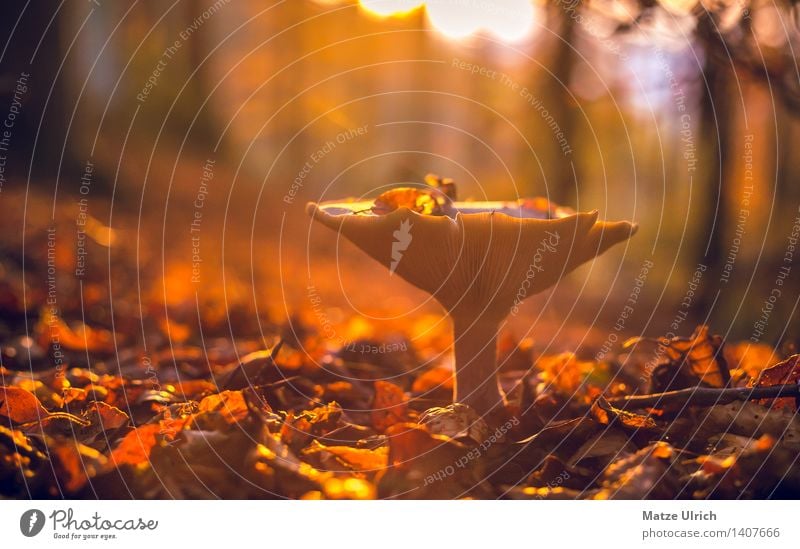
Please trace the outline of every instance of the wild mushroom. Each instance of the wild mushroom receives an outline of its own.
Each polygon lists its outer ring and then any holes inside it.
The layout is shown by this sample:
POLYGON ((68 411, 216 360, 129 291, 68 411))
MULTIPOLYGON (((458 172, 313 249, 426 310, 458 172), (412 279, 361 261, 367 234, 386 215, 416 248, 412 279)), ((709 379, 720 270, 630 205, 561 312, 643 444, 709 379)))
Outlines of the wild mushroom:
POLYGON ((452 202, 435 188, 433 197, 443 208, 427 208, 430 191, 429 187, 416 193, 407 188, 402 202, 395 202, 396 209, 385 208, 385 200, 314 203, 307 204, 307 212, 317 221, 343 235, 368 254, 407 281, 430 294, 447 310, 453 321, 456 372, 455 377, 454 401, 469 405, 481 415, 487 414, 505 403, 497 382, 496 339, 500 324, 525 298, 548 288, 573 269, 633 235, 637 227, 628 221, 610 222, 598 221, 598 212, 577 213, 565 208, 551 206, 545 199, 527 199, 516 202, 452 202))

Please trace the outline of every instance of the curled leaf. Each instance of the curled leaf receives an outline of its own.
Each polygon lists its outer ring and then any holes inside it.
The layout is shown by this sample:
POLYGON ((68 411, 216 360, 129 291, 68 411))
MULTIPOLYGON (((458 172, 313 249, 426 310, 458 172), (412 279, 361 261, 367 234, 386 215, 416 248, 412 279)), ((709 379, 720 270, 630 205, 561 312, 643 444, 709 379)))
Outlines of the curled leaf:
POLYGON ((386 467, 388 462, 388 448, 384 447, 373 449, 368 449, 354 448, 347 446, 327 446, 315 441, 304 451, 304 455, 315 454, 328 453, 334 456, 338 462, 355 471, 368 472, 374 472, 382 469, 386 467))
POLYGON ((446 215, 452 208, 450 199, 442 192, 434 188, 424 189, 409 187, 401 187, 386 191, 376 198, 370 211, 379 215, 386 215, 402 207, 424 215, 446 215))
POLYGON ((590 412, 593 418, 599 423, 603 425, 608 425, 616 420, 618 424, 625 428, 639 430, 639 429, 652 430, 657 428, 657 424, 652 417, 638 414, 616 408, 611 405, 602 395, 592 405, 590 412))

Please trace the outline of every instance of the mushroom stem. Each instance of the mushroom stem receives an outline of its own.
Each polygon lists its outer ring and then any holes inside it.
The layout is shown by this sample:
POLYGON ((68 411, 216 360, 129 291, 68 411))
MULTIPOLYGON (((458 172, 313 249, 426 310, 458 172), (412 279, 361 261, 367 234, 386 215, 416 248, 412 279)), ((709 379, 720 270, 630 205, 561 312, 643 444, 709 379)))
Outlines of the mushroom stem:
POLYGON ((504 399, 499 389, 496 375, 497 371, 496 346, 497 335, 500 319, 494 316, 469 314, 461 312, 453 312, 455 361, 456 369, 454 391, 454 401, 468 405, 481 415, 485 415, 503 408, 504 399))

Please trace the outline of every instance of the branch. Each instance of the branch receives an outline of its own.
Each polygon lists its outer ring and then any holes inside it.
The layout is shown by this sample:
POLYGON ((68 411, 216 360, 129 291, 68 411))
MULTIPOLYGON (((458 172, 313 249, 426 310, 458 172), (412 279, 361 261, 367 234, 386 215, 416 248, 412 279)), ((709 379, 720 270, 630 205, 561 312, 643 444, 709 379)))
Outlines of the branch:
POLYGON ((675 406, 687 405, 700 406, 708 406, 720 404, 727 404, 732 402, 756 399, 800 396, 800 384, 787 384, 768 387, 752 388, 690 388, 662 393, 614 398, 607 400, 611 405, 618 408, 632 407, 639 408, 660 406, 665 404, 675 406))

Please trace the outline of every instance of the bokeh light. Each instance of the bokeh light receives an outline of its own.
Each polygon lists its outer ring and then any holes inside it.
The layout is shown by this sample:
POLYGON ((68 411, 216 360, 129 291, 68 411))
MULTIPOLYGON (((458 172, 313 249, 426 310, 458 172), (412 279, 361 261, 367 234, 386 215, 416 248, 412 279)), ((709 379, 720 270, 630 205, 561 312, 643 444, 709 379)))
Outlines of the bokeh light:
POLYGON ((423 2, 416 0, 359 0, 360 6, 368 13, 381 17, 402 17, 423 6, 425 7, 428 21, 434 29, 449 38, 462 40, 483 30, 504 41, 515 42, 528 37, 531 33, 535 19, 536 12, 531 0, 430 0, 423 2))
POLYGON ((369 13, 382 17, 404 15, 422 6, 425 2, 418 0, 359 0, 360 6, 369 13))

